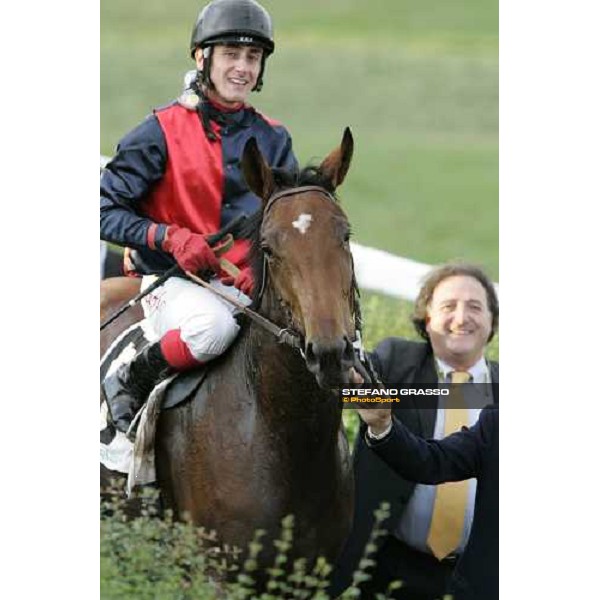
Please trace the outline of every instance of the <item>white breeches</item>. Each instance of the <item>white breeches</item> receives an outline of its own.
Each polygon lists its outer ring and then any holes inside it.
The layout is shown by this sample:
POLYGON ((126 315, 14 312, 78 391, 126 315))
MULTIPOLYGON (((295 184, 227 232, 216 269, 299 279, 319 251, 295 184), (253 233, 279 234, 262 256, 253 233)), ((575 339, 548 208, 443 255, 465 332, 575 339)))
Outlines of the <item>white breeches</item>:
MULTIPOLYGON (((206 362, 223 353, 230 345, 240 329, 234 318, 237 308, 196 283, 177 277, 171 277, 162 286, 141 300, 146 321, 160 339, 170 330, 179 329, 181 339, 185 343, 196 360, 206 362)), ((226 286, 217 279, 212 279, 210 284, 246 305, 251 303, 251 299, 233 286, 226 286)), ((143 276, 141 290, 145 289, 156 280, 157 276, 143 276)))

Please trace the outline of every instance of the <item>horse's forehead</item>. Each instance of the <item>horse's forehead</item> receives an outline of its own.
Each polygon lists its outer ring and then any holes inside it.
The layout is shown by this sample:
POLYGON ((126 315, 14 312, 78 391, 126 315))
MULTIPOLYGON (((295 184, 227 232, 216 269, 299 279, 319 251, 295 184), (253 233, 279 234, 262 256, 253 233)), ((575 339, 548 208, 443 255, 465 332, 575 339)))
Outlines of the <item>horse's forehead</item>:
POLYGON ((278 227, 282 227, 306 235, 309 231, 313 231, 323 225, 328 226, 333 218, 337 221, 346 219, 342 210, 335 202, 322 193, 306 192, 285 200, 279 205, 273 215, 278 227))

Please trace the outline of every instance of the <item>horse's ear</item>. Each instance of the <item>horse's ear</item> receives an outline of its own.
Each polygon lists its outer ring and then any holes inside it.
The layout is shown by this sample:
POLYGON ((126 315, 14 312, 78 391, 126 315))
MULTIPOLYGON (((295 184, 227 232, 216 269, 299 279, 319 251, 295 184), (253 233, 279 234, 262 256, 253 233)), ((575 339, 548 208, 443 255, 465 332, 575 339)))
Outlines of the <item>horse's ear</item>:
POLYGON ((354 144, 352 134, 350 128, 346 126, 341 145, 330 153, 321 164, 319 170, 332 182, 334 189, 341 185, 349 169, 353 153, 354 144))
POLYGON ((242 171, 247 184, 251 191, 261 199, 266 200, 271 196, 274 190, 274 179, 270 168, 263 158, 255 138, 253 137, 248 140, 243 151, 241 162, 242 171))

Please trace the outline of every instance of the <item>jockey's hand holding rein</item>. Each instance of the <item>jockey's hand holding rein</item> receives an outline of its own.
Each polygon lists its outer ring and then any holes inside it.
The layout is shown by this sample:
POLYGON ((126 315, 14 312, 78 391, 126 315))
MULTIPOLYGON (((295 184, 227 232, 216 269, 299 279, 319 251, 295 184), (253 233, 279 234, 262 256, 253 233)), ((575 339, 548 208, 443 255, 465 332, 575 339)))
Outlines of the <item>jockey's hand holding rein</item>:
POLYGON ((210 270, 217 273, 220 267, 219 260, 202 235, 191 232, 189 229, 175 225, 170 225, 167 230, 167 233, 162 245, 163 249, 170 253, 175 259, 178 264, 184 271, 188 271, 194 273, 205 270, 210 270))
POLYGON ((243 292, 247 296, 251 298, 254 287, 254 279, 250 267, 243 268, 236 277, 228 276, 221 279, 222 283, 226 285, 232 285, 243 292))
MULTIPOLYGON (((362 420, 366 423, 370 434, 376 436, 384 433, 390 428, 392 421, 391 408, 374 408, 370 406, 366 408, 357 407, 357 411, 362 420)), ((350 369, 350 383, 359 385, 364 383, 364 378, 353 368, 350 369)))

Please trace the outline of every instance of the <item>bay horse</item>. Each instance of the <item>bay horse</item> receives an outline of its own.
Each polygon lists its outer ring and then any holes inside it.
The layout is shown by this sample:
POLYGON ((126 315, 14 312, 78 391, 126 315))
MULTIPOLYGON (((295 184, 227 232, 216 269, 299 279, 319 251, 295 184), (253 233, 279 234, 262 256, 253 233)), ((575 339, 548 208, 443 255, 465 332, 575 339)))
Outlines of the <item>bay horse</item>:
MULTIPOLYGON (((117 276, 101 280, 100 285, 100 323, 101 323, 139 293, 141 281, 139 278, 117 276)), ((102 357, 114 339, 127 328, 143 319, 143 312, 141 306, 137 304, 117 318, 112 324, 108 325, 107 331, 101 334, 100 355, 102 357)))
MULTIPOLYGON (((245 549, 258 528, 265 530, 267 539, 276 539, 283 516, 295 515, 293 556, 306 558, 309 564, 321 555, 333 564, 351 528, 353 487, 351 462, 339 403, 331 388, 348 382, 348 372, 353 363, 358 295, 349 243, 350 225, 336 198, 335 189, 343 182, 351 162, 354 141, 347 127, 340 145, 318 166, 291 173, 269 168, 253 138, 245 146, 241 164, 248 186, 263 202, 253 219, 251 258, 255 284, 253 308, 268 320, 296 335, 301 342, 299 349, 280 343, 273 334, 249 320, 228 351, 212 362, 205 381, 192 400, 160 414, 156 432, 155 452, 157 481, 164 503, 180 517, 217 532, 219 543, 245 549)), ((264 566, 273 558, 265 547, 264 566)))

